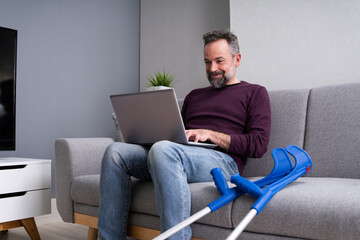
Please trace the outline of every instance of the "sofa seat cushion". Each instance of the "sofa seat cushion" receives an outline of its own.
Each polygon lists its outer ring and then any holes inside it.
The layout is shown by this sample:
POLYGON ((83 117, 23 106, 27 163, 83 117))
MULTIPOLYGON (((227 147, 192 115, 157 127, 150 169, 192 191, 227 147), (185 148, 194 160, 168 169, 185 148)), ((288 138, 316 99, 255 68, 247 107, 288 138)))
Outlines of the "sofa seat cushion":
MULTIPOLYGON (((360 206, 357 201, 360 197, 360 179, 324 178, 303 177, 292 183, 276 194, 259 215, 247 227, 246 231, 277 235, 316 239, 356 239, 360 234, 360 206)), ((203 224, 228 228, 234 228, 243 218, 256 200, 246 194, 214 212, 197 221, 203 224)), ((100 174, 80 176, 74 179, 71 193, 73 201, 77 204, 99 207, 99 188, 100 174)), ((132 192, 132 203, 130 211, 156 216, 158 215, 155 203, 153 184, 149 181, 141 181, 133 179, 132 192)), ((196 183, 189 184, 192 198, 192 215, 220 196, 212 182, 196 183)))
MULTIPOLYGON (((99 195, 100 181, 100 174, 95 175, 87 175, 76 177, 73 181, 71 189, 71 195, 75 204, 94 206, 99 206, 100 199, 99 195)), ((151 181, 141 181, 133 178, 132 191, 132 201, 130 211, 135 212, 158 216, 157 208, 156 208, 153 185, 151 181)), ((192 214, 206 207, 211 202, 220 196, 213 182, 207 182, 205 183, 195 183, 189 184, 190 188, 192 201, 191 214, 192 214)), ((232 203, 230 203, 215 212, 204 217, 199 222, 210 225, 225 227, 231 228, 233 226, 230 214, 231 214, 231 209, 232 203)))
MULTIPOLYGON (((132 192, 132 203, 130 211, 135 212, 158 216, 158 214, 155 202, 154 189, 152 182, 148 181, 141 181, 133 179, 132 192)), ((204 208, 211 202, 220 197, 220 195, 215 186, 213 182, 205 182, 201 183, 193 183, 189 184, 191 195, 192 203, 191 210, 191 214, 193 214, 204 208)), ((232 203, 230 203, 213 213, 206 216, 198 221, 199 223, 230 228, 233 226, 231 218, 231 211, 232 203)))
MULTIPOLYGON (((360 179, 324 178, 303 177, 292 183, 287 186, 273 197, 260 214, 256 216, 246 229, 246 231, 303 238, 316 239, 357 239, 360 235, 360 206, 358 201, 360 198, 360 179)), ((246 195, 235 200, 233 206, 233 213, 232 215, 235 226, 243 219, 256 199, 246 195)))

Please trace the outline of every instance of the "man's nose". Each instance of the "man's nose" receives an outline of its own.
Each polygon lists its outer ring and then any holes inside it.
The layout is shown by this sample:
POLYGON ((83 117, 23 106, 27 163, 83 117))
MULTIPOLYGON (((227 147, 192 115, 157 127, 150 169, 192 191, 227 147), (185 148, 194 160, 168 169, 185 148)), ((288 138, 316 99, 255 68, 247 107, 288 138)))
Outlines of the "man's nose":
POLYGON ((209 71, 214 72, 216 72, 218 69, 218 65, 215 63, 211 63, 209 71))

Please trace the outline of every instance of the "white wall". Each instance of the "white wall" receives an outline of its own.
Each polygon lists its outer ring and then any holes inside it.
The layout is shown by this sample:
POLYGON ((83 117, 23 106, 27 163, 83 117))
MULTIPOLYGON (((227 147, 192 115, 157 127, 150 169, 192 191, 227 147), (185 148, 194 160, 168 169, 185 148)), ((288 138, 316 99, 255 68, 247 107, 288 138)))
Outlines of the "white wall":
POLYGON ((209 85, 205 72, 205 67, 203 61, 203 46, 202 35, 207 32, 217 28, 220 29, 230 27, 229 10, 229 0, 224 0, 141 0, 140 59, 140 90, 144 90, 146 77, 164 69, 173 73, 178 81, 175 87, 178 98, 182 98, 192 89, 209 85))
POLYGON ((230 0, 230 17, 231 29, 239 36, 242 60, 238 73, 239 78, 264 85, 269 89, 304 88, 308 88, 331 84, 360 81, 360 0, 299 0, 295 1, 283 0, 230 0))

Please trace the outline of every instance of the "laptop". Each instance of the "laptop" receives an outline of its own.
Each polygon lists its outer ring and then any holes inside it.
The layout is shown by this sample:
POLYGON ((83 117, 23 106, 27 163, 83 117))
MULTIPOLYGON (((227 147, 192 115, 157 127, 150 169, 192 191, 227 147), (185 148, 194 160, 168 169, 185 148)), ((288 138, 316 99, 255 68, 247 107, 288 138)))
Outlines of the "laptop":
POLYGON ((212 143, 192 142, 187 140, 184 126, 181 114, 174 89, 165 89, 167 90, 151 91, 138 93, 114 95, 110 96, 114 111, 125 142, 144 145, 152 144, 162 140, 167 140, 182 144, 213 148, 217 147, 217 145, 212 143))

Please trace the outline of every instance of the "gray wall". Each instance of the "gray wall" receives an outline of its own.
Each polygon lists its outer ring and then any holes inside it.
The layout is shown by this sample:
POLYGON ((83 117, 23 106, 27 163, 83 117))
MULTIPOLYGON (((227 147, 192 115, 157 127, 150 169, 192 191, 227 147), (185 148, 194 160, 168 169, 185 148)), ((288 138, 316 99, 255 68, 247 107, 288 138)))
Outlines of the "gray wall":
POLYGON ((17 157, 54 159, 54 142, 56 138, 65 137, 90 137, 115 136, 115 130, 111 118, 112 107, 109 98, 110 94, 138 91, 139 85, 139 47, 140 1, 128 0, 80 0, 74 1, 66 0, 0 0, 0 25, 18 30, 17 90, 16 129, 16 151, 6 151, 0 152, 0 157, 17 157))
POLYGON ((309 88, 331 84, 360 81, 360 0, 299 0, 295 1, 283 0, 275 0, 271 1, 263 0, 230 0, 231 30, 237 34, 240 40, 240 47, 242 51, 242 61, 237 73, 239 78, 264 85, 269 89, 309 88))
POLYGON ((205 74, 205 68, 203 60, 203 48, 202 35, 210 30, 217 29, 230 28, 229 7, 229 1, 227 0, 154 0, 143 0, 141 3, 141 29, 140 58, 140 90, 144 90, 146 77, 164 69, 173 73, 178 81, 175 87, 178 98, 182 98, 192 89, 209 85, 208 81, 205 74))

